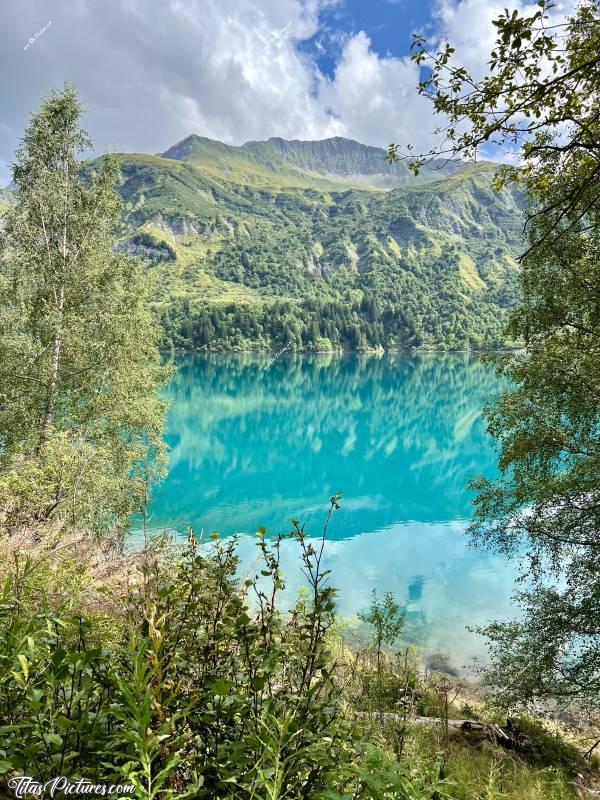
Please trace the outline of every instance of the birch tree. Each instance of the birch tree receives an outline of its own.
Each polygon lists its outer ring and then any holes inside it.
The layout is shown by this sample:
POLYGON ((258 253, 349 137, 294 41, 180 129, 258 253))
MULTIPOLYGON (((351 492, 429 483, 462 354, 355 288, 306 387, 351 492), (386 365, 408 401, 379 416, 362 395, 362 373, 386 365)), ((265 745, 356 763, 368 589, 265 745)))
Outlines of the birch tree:
POLYGON ((82 109, 74 88, 52 93, 31 119, 17 152, 12 174, 19 201, 5 216, 0 248, 0 512, 8 526, 51 520, 103 529, 125 519, 140 497, 142 481, 161 467, 163 409, 156 393, 165 376, 157 349, 157 329, 150 308, 146 274, 140 262, 113 251, 113 238, 120 219, 121 200, 115 188, 119 179, 118 162, 113 155, 87 165, 79 159, 92 143, 80 126, 82 109))

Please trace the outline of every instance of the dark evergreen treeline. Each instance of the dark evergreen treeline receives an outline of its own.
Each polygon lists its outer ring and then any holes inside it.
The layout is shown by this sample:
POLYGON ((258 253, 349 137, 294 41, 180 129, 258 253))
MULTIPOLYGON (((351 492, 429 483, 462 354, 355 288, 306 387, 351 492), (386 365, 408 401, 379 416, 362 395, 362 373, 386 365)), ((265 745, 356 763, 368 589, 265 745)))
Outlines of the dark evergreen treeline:
POLYGON ((370 297, 357 300, 349 293, 344 299, 328 300, 313 297, 298 301, 290 300, 275 301, 267 305, 242 304, 194 303, 185 298, 160 311, 160 320, 164 332, 163 347, 207 351, 236 350, 277 350, 281 348, 310 351, 328 350, 411 349, 458 349, 499 348, 506 342, 502 333, 505 313, 486 311, 490 301, 473 299, 461 304, 457 298, 449 298, 444 305, 444 314, 427 313, 427 304, 409 303, 404 304, 384 303, 370 297), (473 313, 475 304, 479 306, 478 313, 473 313))

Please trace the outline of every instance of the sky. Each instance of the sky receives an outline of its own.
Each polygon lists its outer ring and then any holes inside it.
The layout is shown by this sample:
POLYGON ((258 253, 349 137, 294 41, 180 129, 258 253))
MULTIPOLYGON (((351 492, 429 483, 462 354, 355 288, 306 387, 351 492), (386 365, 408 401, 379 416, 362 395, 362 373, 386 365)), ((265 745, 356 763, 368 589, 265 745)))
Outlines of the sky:
POLYGON ((30 114, 39 106, 43 94, 69 80, 78 88, 86 111, 84 125, 95 142, 96 151, 161 152, 193 132, 232 144, 278 136, 308 140, 340 135, 385 148, 392 141, 424 150, 434 143, 435 120, 430 103, 416 92, 420 72, 409 56, 412 32, 424 33, 432 42, 450 41, 456 49, 457 59, 477 75, 483 74, 495 34, 491 21, 508 5, 524 10, 535 5, 521 0, 0 0, 0 187, 10 180, 10 163, 30 114))

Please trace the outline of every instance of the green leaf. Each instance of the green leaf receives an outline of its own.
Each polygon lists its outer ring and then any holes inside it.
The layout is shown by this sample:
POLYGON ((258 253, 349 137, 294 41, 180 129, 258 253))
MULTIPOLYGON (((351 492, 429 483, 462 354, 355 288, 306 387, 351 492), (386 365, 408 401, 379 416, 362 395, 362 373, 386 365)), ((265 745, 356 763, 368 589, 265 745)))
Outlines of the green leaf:
POLYGON ((22 671, 26 681, 28 680, 29 674, 29 663, 27 659, 23 654, 18 654, 18 659, 21 665, 22 671))
POLYGON ((228 681, 223 678, 219 678, 213 683, 211 688, 214 695, 219 696, 225 696, 230 690, 232 686, 228 681))

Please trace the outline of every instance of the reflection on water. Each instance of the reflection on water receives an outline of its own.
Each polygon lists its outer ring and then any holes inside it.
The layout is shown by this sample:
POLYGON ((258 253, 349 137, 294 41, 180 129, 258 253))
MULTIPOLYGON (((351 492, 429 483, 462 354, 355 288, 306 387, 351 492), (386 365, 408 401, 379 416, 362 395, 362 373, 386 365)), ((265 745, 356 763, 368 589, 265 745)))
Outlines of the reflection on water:
MULTIPOLYGON (((169 475, 153 496, 151 525, 219 532, 223 535, 253 532, 262 524, 273 534, 288 529, 291 515, 304 521, 309 532, 319 534, 331 493, 343 492, 342 508, 331 523, 327 558, 340 593, 340 614, 350 617, 368 604, 372 588, 394 591, 408 606, 407 637, 468 657, 480 653, 482 644, 464 627, 507 612, 512 574, 498 557, 468 548, 462 532, 471 513, 471 493, 464 488, 468 478, 478 473, 493 474, 495 457, 481 417, 481 408, 499 388, 492 369, 471 355, 314 356, 282 356, 272 364, 266 356, 201 356, 183 358, 170 386, 171 405, 167 437, 171 450, 169 475)), ((301 582, 295 557, 287 546, 284 556, 290 598, 301 582)), ((242 538, 242 553, 248 565, 255 551, 251 536, 242 538)))

